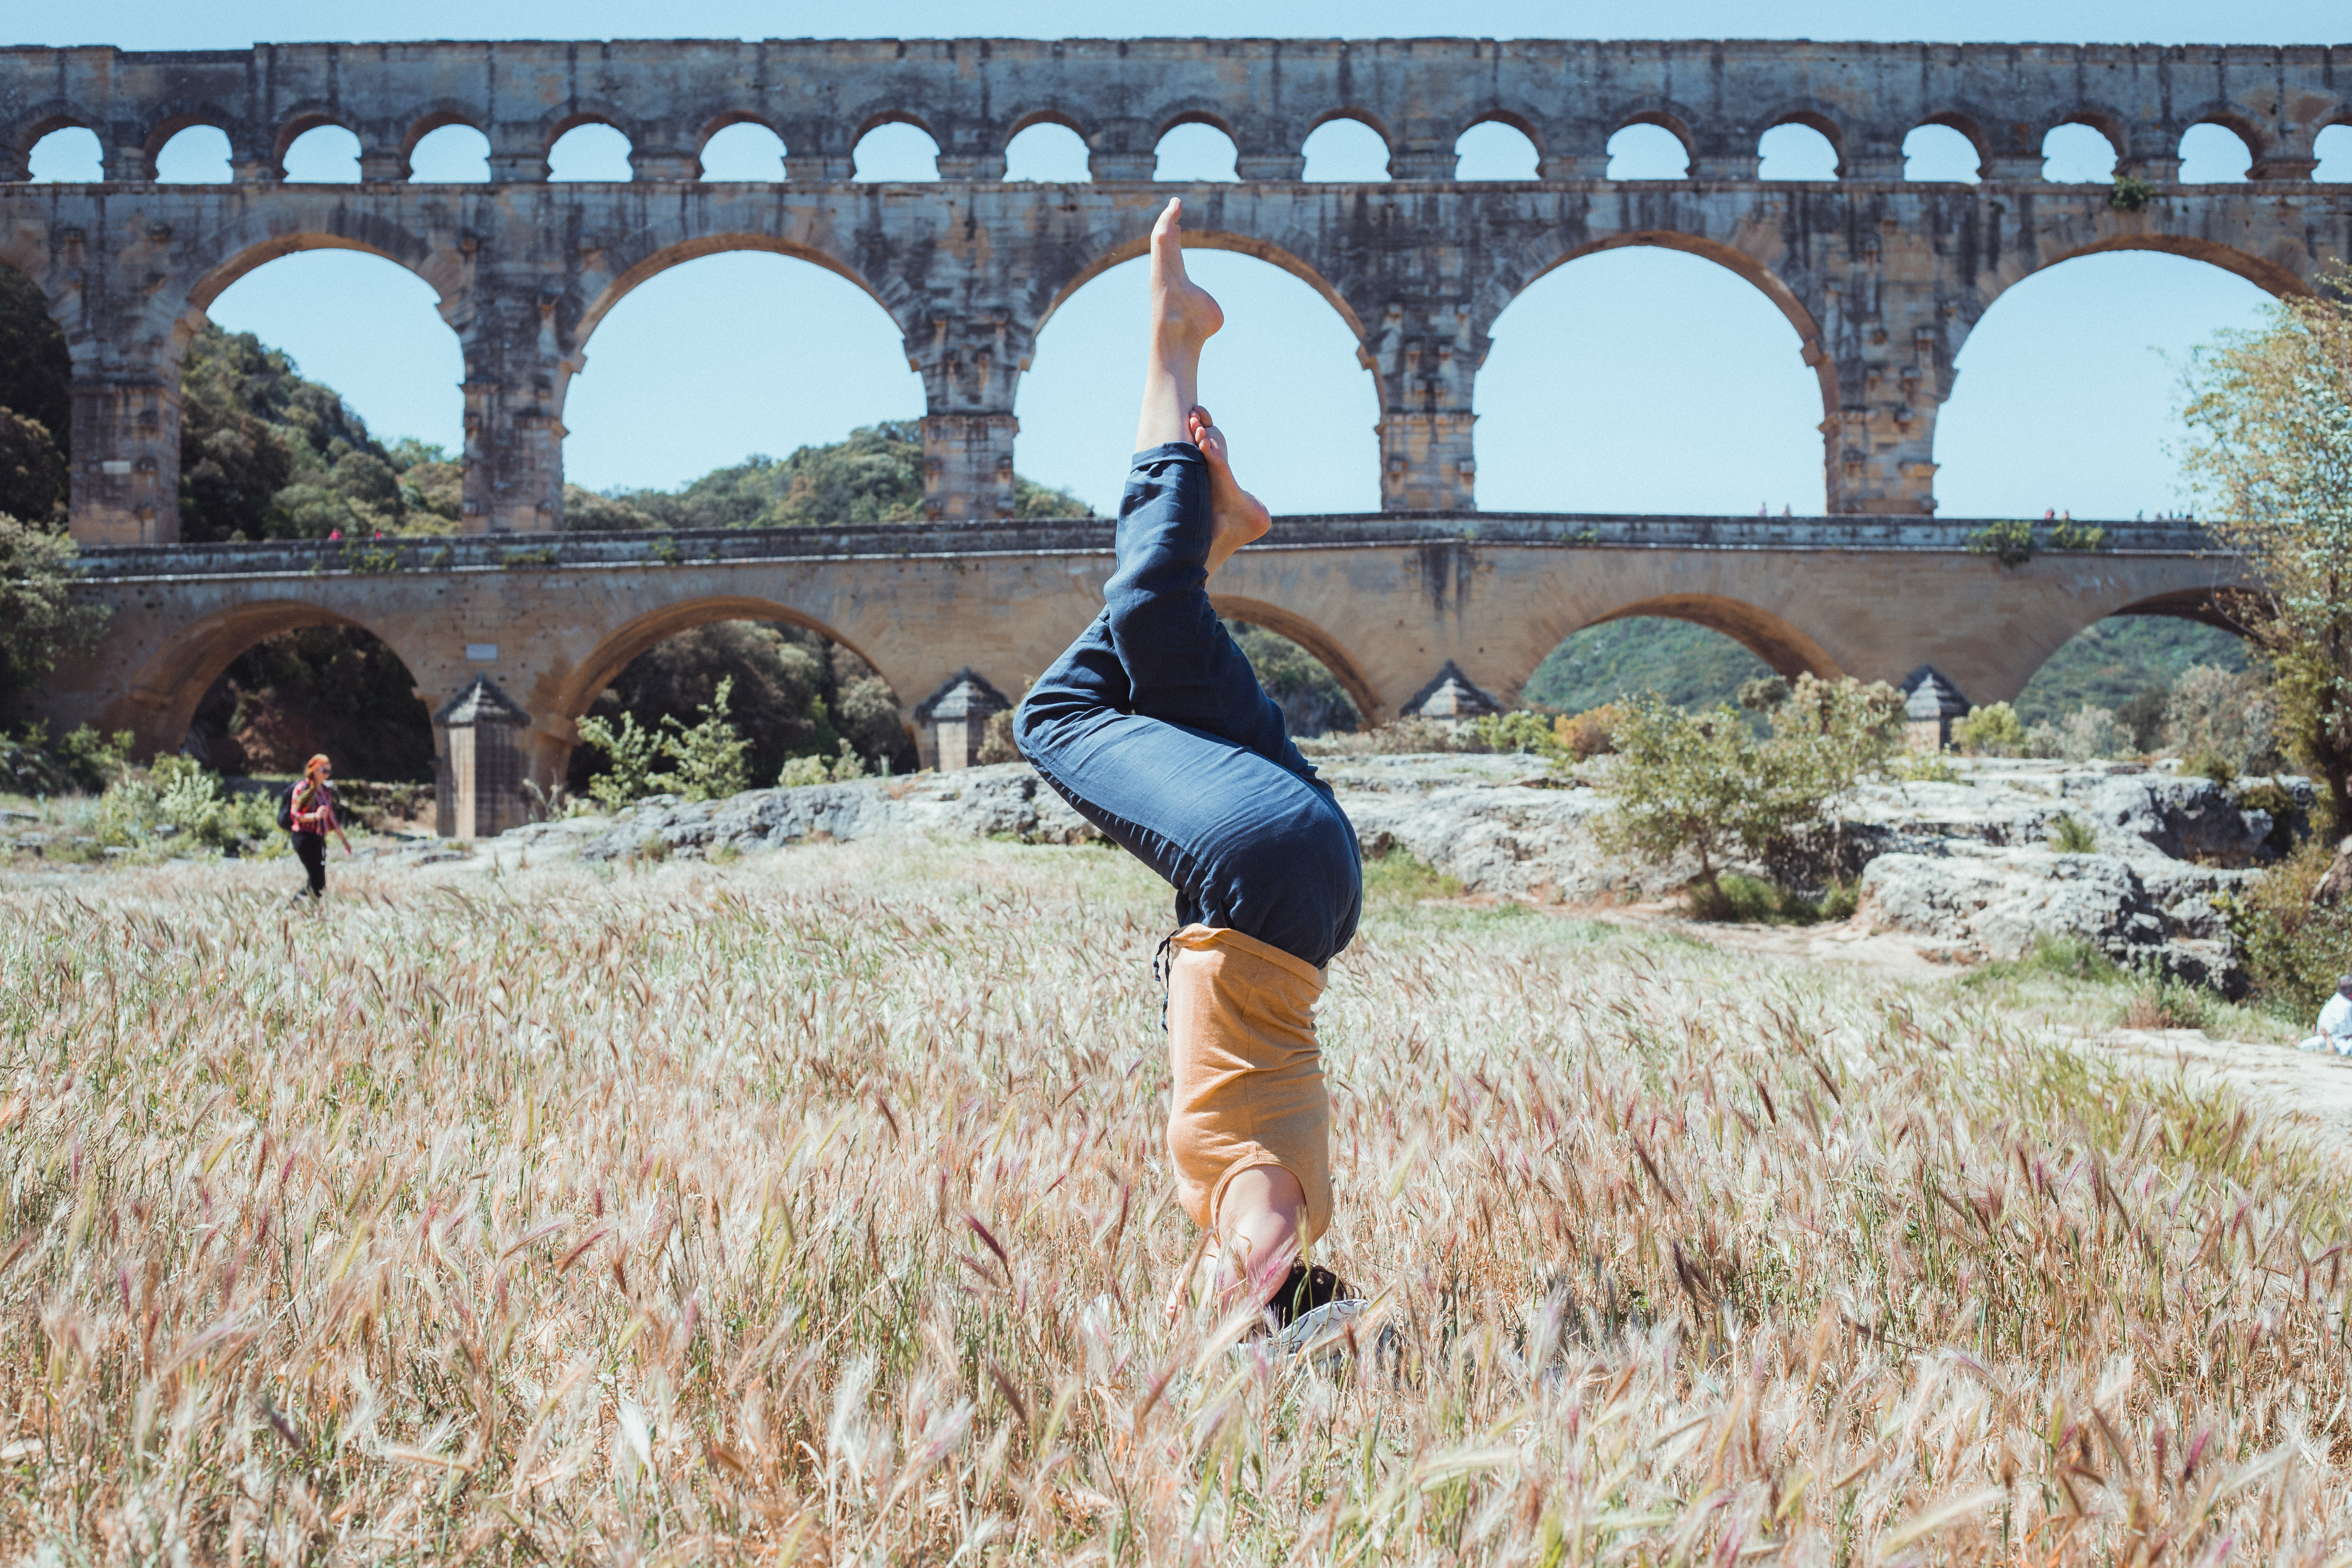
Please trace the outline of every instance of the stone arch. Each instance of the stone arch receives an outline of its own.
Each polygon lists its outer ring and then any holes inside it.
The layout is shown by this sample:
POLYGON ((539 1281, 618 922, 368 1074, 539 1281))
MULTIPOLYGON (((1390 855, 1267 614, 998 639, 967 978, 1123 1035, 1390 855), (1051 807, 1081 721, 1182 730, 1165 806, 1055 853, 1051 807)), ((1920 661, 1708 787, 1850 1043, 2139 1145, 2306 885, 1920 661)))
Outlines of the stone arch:
MULTIPOLYGON (((1684 252, 1719 264, 1756 288, 1782 313, 1798 333, 1804 359, 1812 366, 1821 387, 1825 418, 1835 418, 1842 403, 1836 367, 1822 345, 1822 329, 1804 302, 1776 273, 1737 247, 1703 236, 1673 230, 1641 230, 1546 248, 1533 243, 1523 246, 1514 263, 1496 268, 1480 289, 1472 314, 1482 334, 1522 292, 1550 272, 1581 257, 1610 249, 1645 246, 1684 252)), ((1555 242, 1566 237, 1554 233, 1555 242)))
POLYGON ((1020 110, 1000 124, 992 150, 1001 153, 1008 149, 1012 142, 1025 131, 1040 125, 1058 126, 1075 133, 1092 149, 1095 141, 1089 124, 1081 111, 1064 107, 1058 103, 1046 103, 1020 110))
POLYGON ((740 124, 757 125, 775 134, 780 142, 784 142, 782 127, 775 119, 755 109, 740 105, 730 105, 705 112, 698 119, 689 121, 697 128, 690 133, 691 147, 698 158, 709 141, 721 132, 740 124))
POLYGON ((1654 596, 1622 605, 1571 629, 1575 630, 1619 620, 1652 616, 1685 621, 1722 634, 1749 649, 1779 674, 1790 679, 1808 672, 1822 679, 1839 679, 1844 673, 1818 642, 1784 618, 1759 606, 1724 595, 1703 594, 1674 594, 1654 596))
POLYGON ((361 128, 349 122, 328 105, 321 103, 304 103, 297 106, 280 121, 268 147, 268 168, 283 175, 285 157, 298 140, 310 131, 331 127, 361 134, 361 128))
POLYGON ((59 130, 82 129, 102 136, 101 120, 68 100, 49 100, 27 108, 0 126, 0 153, 11 153, 20 159, 29 159, 35 146, 45 137, 59 130))
POLYGON ((486 129, 478 122, 473 107, 457 100, 436 100, 429 103, 404 130, 399 145, 402 166, 405 170, 419 143, 434 132, 452 126, 461 126, 487 136, 486 129))
POLYGON ((1537 113, 1528 109, 1496 102, 1473 112, 1455 133, 1455 141, 1480 124, 1498 123, 1521 132, 1535 146, 1539 160, 1549 155, 1543 119, 1537 113))
POLYGON ((236 115, 207 100, 189 101, 169 101, 156 106, 142 128, 140 145, 151 172, 157 157, 173 138, 184 131, 202 125, 221 131, 230 143, 232 161, 248 150, 243 124, 236 115))
POLYGON ((2273 138, 2267 135, 2263 126, 2235 105, 2223 100, 2214 100, 2180 113, 2172 146, 2164 150, 2170 156, 2178 157, 2179 137, 2200 125, 2217 125, 2235 135, 2248 151, 2250 165, 2260 165, 2273 150, 2273 138))
POLYGON ((574 103, 546 117, 540 123, 539 150, 542 158, 551 154, 556 143, 571 132, 591 123, 606 126, 625 137, 633 153, 643 138, 641 125, 617 108, 596 100, 574 103))
POLYGON ((111 705, 101 728, 131 730, 141 754, 150 756, 178 747, 186 734, 203 696, 239 656, 272 636, 313 626, 343 626, 363 630, 383 644, 415 677, 420 662, 376 626, 322 605, 298 599, 272 599, 237 605, 201 617, 172 634, 127 682, 127 695, 111 705))
POLYGON ((570 330, 573 351, 581 351, 598 325, 623 299, 654 276, 702 257, 733 251, 763 251, 814 264, 851 282, 870 297, 903 328, 906 318, 892 298, 847 261, 819 247, 772 234, 730 231, 671 238, 656 243, 639 243, 639 236, 623 239, 613 247, 615 255, 637 257, 611 273, 586 300, 570 330))
MULTIPOLYGON (((1206 213, 1197 216, 1187 209, 1184 234, 1188 247, 1228 250, 1266 261, 1307 284, 1337 311, 1361 345, 1368 340, 1365 323, 1341 292, 1300 254, 1307 246, 1293 247, 1262 237, 1205 226, 1206 213)), ((1092 251, 1066 255, 1066 270, 1044 272, 1032 285, 1029 299, 1034 311, 1032 335, 1042 331, 1055 311, 1084 286, 1110 268, 1148 253, 1149 228, 1139 228, 1130 235, 1099 244, 1092 251)))
POLYGON ((1352 102, 1346 106, 1331 108, 1316 113, 1306 122, 1305 132, 1309 135, 1325 125, 1338 121, 1348 121, 1361 124, 1380 137, 1383 143, 1389 146, 1392 157, 1395 150, 1395 140, 1380 115, 1358 103, 1352 102))
POLYGON ((885 125, 904 124, 923 132, 942 153, 946 151, 946 143, 934 125, 922 115, 897 102, 874 107, 856 115, 844 115, 843 121, 855 127, 846 139, 846 144, 852 150, 872 132, 885 125))
POLYGON ((250 218, 206 237, 196 254, 177 319, 175 350, 202 324, 198 319, 214 300, 237 280, 271 261, 299 252, 317 249, 352 249, 380 257, 413 273, 435 289, 446 319, 450 305, 454 280, 436 276, 438 256, 431 245, 407 231, 362 216, 347 215, 353 232, 307 226, 278 233, 263 218, 250 218))
POLYGON ((754 595, 718 595, 674 602, 640 614, 604 635, 593 649, 553 686, 551 720, 560 721, 556 727, 568 729, 635 658, 668 638, 709 624, 737 620, 788 623, 815 633, 848 649, 877 672, 904 707, 907 698, 899 680, 859 646, 817 617, 773 599, 754 595))
POLYGON ((2205 585, 2156 594, 2110 611, 2110 616, 2158 616, 2189 620, 2244 637, 2246 628, 2235 612, 2236 603, 2249 590, 2227 585, 2205 585))
POLYGON ((1911 130, 1930 126, 1953 130, 1968 141, 1977 153, 1980 177, 1990 174, 1993 153, 1991 141, 1983 128, 1986 122, 1982 115, 1964 110, 1949 109, 1937 110, 1920 118, 1915 125, 1906 128, 1906 137, 1911 130))
POLYGON ((1148 142, 1154 148, 1173 130, 1187 124, 1202 124, 1221 132, 1238 148, 1240 143, 1237 122, 1220 105, 1203 100, 1182 100, 1175 107, 1166 110, 1153 121, 1148 142))
POLYGON ((1270 602, 1242 596, 1212 593, 1211 604, 1222 619, 1250 623, 1276 633, 1304 648, 1330 672, 1366 718, 1383 710, 1379 691, 1360 665, 1331 634, 1312 621, 1270 602))
POLYGON ((1768 116, 1764 127, 1766 132, 1788 125, 1801 126, 1814 131, 1826 140, 1837 155, 1836 174, 1841 179, 1847 175, 1849 142, 1844 127, 1836 118, 1817 105, 1809 102, 1788 106, 1768 116))
POLYGON ((1619 132, 1635 125, 1651 125, 1665 130, 1681 143, 1691 166, 1695 168, 1699 153, 1699 144, 1693 128, 1698 119, 1687 107, 1668 100, 1618 115, 1602 141, 1604 144, 1619 132))
MULTIPOLYGON (((2080 256, 2127 250, 2147 250, 2179 256, 2213 265, 2242 278, 2279 297, 2306 296, 2314 291, 2307 276, 2286 262, 2257 256, 2222 242, 2194 236, 2134 232, 2103 237, 2056 250, 2033 267, 2018 269, 2012 276, 2005 268, 1999 274, 2000 290, 1978 300, 1979 315, 2003 292, 2025 278, 2080 256)), ((2308 268, 2309 257, 2298 258, 2308 268)))

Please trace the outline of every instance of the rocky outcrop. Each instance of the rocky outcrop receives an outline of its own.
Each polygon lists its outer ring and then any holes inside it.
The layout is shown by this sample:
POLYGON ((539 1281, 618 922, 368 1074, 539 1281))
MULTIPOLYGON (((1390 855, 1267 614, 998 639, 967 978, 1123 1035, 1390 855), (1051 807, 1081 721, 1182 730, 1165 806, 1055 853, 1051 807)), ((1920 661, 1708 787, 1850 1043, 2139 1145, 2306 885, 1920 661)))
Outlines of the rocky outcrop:
POLYGON ((1857 919, 1866 925, 1918 938, 1931 952, 1960 961, 2021 958, 2046 939, 2084 938, 2126 966, 2151 964, 2182 978, 2237 994, 2245 984, 2211 900, 2214 894, 2242 886, 2259 873, 2194 866, 2147 858, 2004 847, 1955 839, 1932 853, 1893 853, 1874 858, 1861 877, 1857 919))
MULTIPOLYGON (((2273 819, 2213 782, 2124 763, 1959 761, 1948 781, 1873 784, 1857 793, 1843 826, 1843 866, 1860 873, 1858 921, 1958 960, 2020 957, 2047 938, 2086 938, 2112 957, 2234 990, 2242 984, 2211 899, 2247 881, 2273 842, 2273 819), (2063 817, 2089 829, 2096 852, 2060 855, 2049 843, 2063 817)), ((1610 808, 1605 794, 1555 779, 1534 759, 1510 755, 1426 754, 1317 758, 1370 856, 1403 850, 1477 894, 1574 904, 1662 896, 1689 879, 1695 866, 1633 863, 1606 852, 1596 831, 1610 808)), ((910 835, 1069 845, 1101 836, 1024 764, 750 793, 697 804, 658 796, 611 816, 582 816, 514 830, 495 841, 498 855, 572 856, 599 861, 778 849, 802 844, 910 835)), ((401 850, 399 858, 429 862, 457 854, 441 840, 401 850)), ((2288 779, 2264 797, 2309 803, 2308 785, 2288 779)))

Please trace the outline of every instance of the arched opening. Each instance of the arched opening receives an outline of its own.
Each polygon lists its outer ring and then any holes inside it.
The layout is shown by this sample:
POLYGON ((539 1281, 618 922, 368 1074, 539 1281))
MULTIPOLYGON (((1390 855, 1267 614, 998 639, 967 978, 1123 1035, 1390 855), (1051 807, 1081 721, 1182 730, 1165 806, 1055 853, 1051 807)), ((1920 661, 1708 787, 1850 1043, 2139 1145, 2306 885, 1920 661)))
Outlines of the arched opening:
POLYGON ((2058 125, 2045 134, 2042 149, 2043 157, 2042 180, 2051 183, 2111 183, 2115 178, 2118 153, 2116 145, 2105 132, 2088 123, 2074 122, 2058 125))
POLYGON ((28 275, 0 263, 0 513, 37 525, 63 525, 69 485, 71 366, 64 330, 49 313, 44 292, 28 275))
POLYGON ((157 183, 180 184, 228 184, 232 181, 231 149, 226 131, 207 124, 190 125, 172 135, 154 154, 157 183))
POLYGON ((450 531, 460 520, 463 355, 431 286, 404 268, 369 252, 335 248, 296 252, 265 263, 234 281, 205 305, 207 325, 193 339, 183 364, 181 430, 181 537, 189 543, 284 536, 362 538, 376 532, 450 531))
POLYGON ((420 137, 410 153, 410 184, 478 184, 489 182, 489 142, 483 132, 467 124, 444 124, 420 137))
POLYGON ((1216 593, 1211 602, 1252 663, 1266 690, 1284 709, 1286 724, 1294 737, 1351 731, 1361 726, 1363 712, 1376 702, 1373 688, 1346 650, 1319 626, 1276 604, 1242 596, 1216 593))
POLYGON ((778 183, 786 177, 783 157, 786 150, 782 138, 770 127, 752 121, 741 121, 723 127, 705 142, 700 151, 701 180, 707 183, 778 183))
POLYGON ((2179 143, 2180 164, 2179 178, 2181 184, 2242 183, 2250 178, 2253 152, 2239 131, 2221 122, 2205 122, 2190 126, 2179 143))
POLYGON ((1971 330, 1956 358, 1953 391, 1938 415, 1936 437, 1937 488, 1943 514, 1956 517, 2125 519, 2179 510, 2189 503, 2174 453, 2179 376, 2193 351, 2225 328, 2258 329, 2267 297, 2256 285, 2208 263, 2161 252, 2131 249, 2080 256, 2043 268, 2003 291, 1971 330))
POLYGON ((1682 138, 1665 126, 1649 121, 1626 125, 1610 137, 1606 148, 1609 157, 1606 178, 1621 181, 1678 180, 1689 177, 1689 149, 1682 138))
POLYGON ((874 126, 857 142, 853 152, 854 180, 865 183, 921 183, 938 180, 936 139, 919 126, 907 121, 889 121, 874 126))
POLYGON ((1788 679, 1807 671, 1831 677, 1836 673, 1824 654, 1794 629, 1754 608, 1701 595, 1683 600, 1645 602, 1570 635, 1549 653, 1522 689, 1523 701, 1571 714, 1652 692, 1677 706, 1699 710, 1738 700, 1742 685, 1779 675, 1788 679))
POLYGON ((278 771, 247 763, 277 760, 301 745, 292 769, 320 749, 335 758, 339 774, 361 777, 360 764, 408 781, 432 778, 431 723, 405 663, 385 641, 349 618, 300 600, 250 603, 206 617, 174 633, 126 685, 141 698, 119 710, 101 729, 132 728, 144 752, 169 752, 186 745, 224 773, 278 771), (232 752, 219 747, 251 729, 232 752))
POLYGON ((2319 132, 2314 144, 2317 163, 2313 177, 2315 181, 2336 183, 2352 183, 2352 122, 2327 126, 2319 132))
POLYGON ((1915 182, 1980 183, 1981 155, 1978 145, 1966 132, 1949 124, 1930 123, 1916 127, 1907 133, 1901 147, 1906 160, 1904 179, 1915 182))
POLYGON ((291 777, 300 773, 310 756, 322 752, 332 758, 340 784, 357 781, 425 784, 436 776, 432 719, 407 668, 389 646, 359 625, 331 622, 275 632, 238 652, 194 704, 183 748, 221 774, 291 777))
POLYGON ((1303 179, 1311 183, 1359 183, 1390 181, 1390 149, 1385 140, 1370 125, 1351 117, 1339 117, 1325 121, 1309 134, 1301 148, 1306 160, 1303 179))
POLYGON ((101 183, 104 178, 101 143, 94 131, 77 125, 48 132, 36 142, 29 153, 30 183, 101 183))
MULTIPOLYGON (((716 698, 720 681, 731 681, 723 719, 743 742, 741 786, 768 787, 784 782, 815 782, 805 761, 787 773, 787 764, 814 758, 827 776, 850 776, 861 771, 907 773, 917 766, 916 752, 889 685, 856 652, 814 626, 790 619, 697 618, 698 607, 686 605, 652 629, 623 634, 591 660, 609 672, 577 716, 619 728, 625 715, 640 732, 666 735, 719 716, 716 698), (614 670, 610 649, 634 647, 637 649, 614 670), (844 745, 856 763, 844 765, 844 745)), ((589 742, 572 750, 564 783, 575 796, 593 794, 598 775, 614 771, 613 753, 589 742)))
POLYGON ((1041 183, 1091 183, 1087 147, 1083 138, 1068 126, 1048 121, 1032 124, 1015 134, 1007 144, 1005 181, 1041 183))
POLYGON ((1475 123, 1459 137, 1455 144, 1457 180, 1532 181, 1539 177, 1540 153, 1533 140, 1522 129, 1496 119, 1475 123))
MULTIPOLYGON (((2095 623, 2062 645, 2033 675, 2013 704, 2021 723, 2048 736, 2041 749, 2080 757, 2154 752, 2168 748, 2168 726, 2179 731, 2186 715, 2175 711, 2174 695, 2192 671, 2211 671, 2235 679, 2249 668, 2240 637, 2194 616, 2196 605, 2186 615, 2160 609, 2151 613, 2128 611, 2095 623)), ((2208 675, 2191 679, 2188 697, 2193 705, 2200 687, 2216 684, 2208 675)))
POLYGON ((1475 385, 1479 505, 1488 510, 1645 512, 1820 514, 1826 505, 1822 455, 1822 392, 1820 378, 1803 361, 1801 339, 1784 313, 1755 286, 1713 260, 1656 247, 1635 246, 1587 254, 1549 272, 1521 291, 1488 331, 1492 345, 1475 385))
POLYGON ((1237 182, 1236 147, 1229 134, 1218 127, 1202 121, 1188 121, 1171 128, 1157 143, 1154 180, 1167 182, 1237 182))
MULTIPOLYGON (((704 256, 652 272, 593 322, 564 403, 567 524, 573 526, 726 526, 852 520, 833 510, 898 507, 908 477, 898 458, 860 467, 843 460, 810 476, 771 456, 841 441, 859 427, 920 419, 926 406, 921 379, 908 368, 899 327, 863 288, 812 262, 766 250, 741 249, 704 256), (640 516, 597 517, 599 497, 639 509, 640 516)), ((914 460, 912 519, 921 518, 919 456, 914 460)))
POLYGON ((1759 138, 1759 179, 1773 181, 1831 181, 1838 178, 1841 160, 1837 146, 1827 133, 1812 124, 1792 121, 1774 126, 1759 138))
POLYGON ((339 125, 318 125, 299 134, 287 148, 282 163, 287 183, 320 183, 357 184, 361 180, 359 139, 353 132, 339 125))
MULTIPOLYGON (((1206 346, 1201 374, 1201 398, 1230 437, 1236 475, 1277 514, 1378 510, 1378 389, 1358 358, 1359 342, 1345 320, 1307 283, 1269 262, 1199 244, 1186 248, 1187 272, 1217 297, 1226 325, 1206 346)), ((1069 490, 1105 515, 1114 516, 1134 437, 1149 260, 1138 258, 1099 272, 1055 308, 1040 331, 1034 360, 1019 384, 1021 468, 1042 483, 1069 490)))
POLYGON ((627 183, 634 177, 630 162, 631 143, 628 137, 615 127, 597 121, 575 125, 557 138, 548 153, 549 180, 552 182, 627 183))

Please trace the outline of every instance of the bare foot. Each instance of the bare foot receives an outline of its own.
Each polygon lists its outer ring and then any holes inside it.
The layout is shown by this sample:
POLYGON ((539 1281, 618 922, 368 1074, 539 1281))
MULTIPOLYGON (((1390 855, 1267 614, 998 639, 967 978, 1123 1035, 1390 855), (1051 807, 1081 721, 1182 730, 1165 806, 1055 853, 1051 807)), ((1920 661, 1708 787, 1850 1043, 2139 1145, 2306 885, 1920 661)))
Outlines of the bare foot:
POLYGON ((1239 486, 1231 469, 1226 437, 1213 423, 1206 407, 1195 406, 1188 413, 1187 431, 1208 462, 1213 531, 1207 571, 1213 574, 1235 551, 1265 536, 1272 527, 1269 510, 1260 500, 1239 486))
POLYGON ((1222 310, 1211 295, 1188 279, 1182 257, 1181 198, 1171 198, 1155 224, 1150 245, 1151 262, 1150 289, 1152 305, 1155 340, 1161 345, 1196 349, 1224 324, 1222 310))

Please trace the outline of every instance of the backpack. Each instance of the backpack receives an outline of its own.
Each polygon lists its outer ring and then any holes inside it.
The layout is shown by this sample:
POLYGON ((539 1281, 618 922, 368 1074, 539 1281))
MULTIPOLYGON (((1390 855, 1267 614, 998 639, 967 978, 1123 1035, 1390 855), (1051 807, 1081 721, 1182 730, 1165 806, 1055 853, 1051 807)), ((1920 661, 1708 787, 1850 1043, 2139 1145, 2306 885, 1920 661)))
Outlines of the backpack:
POLYGON ((279 799, 278 812, 278 826, 284 830, 292 831, 294 826, 293 816, 293 796, 301 786, 302 781, 298 779, 294 784, 289 784, 279 799))

